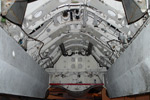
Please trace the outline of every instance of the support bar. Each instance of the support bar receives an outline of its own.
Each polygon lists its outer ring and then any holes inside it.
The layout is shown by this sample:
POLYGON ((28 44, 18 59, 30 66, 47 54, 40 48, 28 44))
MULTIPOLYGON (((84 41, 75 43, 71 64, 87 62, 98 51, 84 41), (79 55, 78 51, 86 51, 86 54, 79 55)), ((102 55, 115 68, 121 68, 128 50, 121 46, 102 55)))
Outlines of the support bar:
POLYGON ((51 83, 48 85, 54 85, 52 86, 59 85, 100 85, 101 86, 105 84, 101 83, 97 84, 93 83, 51 83))

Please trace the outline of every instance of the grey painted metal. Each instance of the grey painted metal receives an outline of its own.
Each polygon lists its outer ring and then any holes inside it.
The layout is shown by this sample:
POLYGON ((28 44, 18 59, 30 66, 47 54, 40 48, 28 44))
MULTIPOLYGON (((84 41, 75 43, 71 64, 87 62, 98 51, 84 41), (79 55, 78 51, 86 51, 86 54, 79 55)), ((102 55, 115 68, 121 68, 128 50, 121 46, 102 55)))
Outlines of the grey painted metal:
POLYGON ((19 1, 15 1, 14 3, 8 11, 6 15, 6 18, 10 20, 12 22, 21 26, 23 22, 26 9, 27 5, 27 1, 25 0, 21 0, 19 1))
POLYGON ((11 37, 9 37, 4 30, 0 28, 0 93, 8 94, 25 96, 34 97, 43 98, 48 87, 49 77, 49 75, 31 58, 11 37))
POLYGON ((150 40, 150 33, 149 35, 150 29, 150 25, 147 25, 142 31, 139 35, 127 49, 120 57, 112 66, 108 71, 105 76, 105 82, 107 89, 108 93, 111 98, 125 96, 139 94, 150 92, 150 54, 149 49, 150 51, 150 44, 149 46, 150 40))
POLYGON ((140 19, 144 16, 144 14, 141 10, 139 6, 136 4, 134 0, 122 0, 122 1, 125 11, 128 23, 130 24, 140 19))

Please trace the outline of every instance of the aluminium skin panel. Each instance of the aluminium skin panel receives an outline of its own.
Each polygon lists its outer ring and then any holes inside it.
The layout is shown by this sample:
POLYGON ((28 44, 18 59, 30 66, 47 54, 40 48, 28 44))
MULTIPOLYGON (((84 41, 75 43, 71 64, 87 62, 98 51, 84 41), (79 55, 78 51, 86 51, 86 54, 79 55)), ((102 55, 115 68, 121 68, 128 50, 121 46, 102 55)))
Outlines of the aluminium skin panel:
POLYGON ((48 87, 49 80, 49 76, 48 73, 45 72, 44 69, 40 68, 40 67, 25 51, 17 44, 15 40, 13 40, 1 27, 0 29, 0 94, 7 94, 23 96, 34 97, 39 98, 43 98, 48 87))
POLYGON ((150 24, 146 26, 145 27, 138 36, 133 42, 120 57, 112 66, 108 71, 105 76, 105 83, 108 93, 111 98, 134 95, 146 93, 150 92, 150 50, 150 33, 150 24))

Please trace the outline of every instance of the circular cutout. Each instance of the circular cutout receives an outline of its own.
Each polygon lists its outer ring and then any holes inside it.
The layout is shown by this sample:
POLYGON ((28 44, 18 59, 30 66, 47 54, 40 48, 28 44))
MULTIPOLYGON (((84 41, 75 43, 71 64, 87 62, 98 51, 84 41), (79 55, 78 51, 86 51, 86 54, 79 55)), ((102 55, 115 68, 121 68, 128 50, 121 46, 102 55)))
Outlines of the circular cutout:
POLYGON ((116 13, 110 10, 108 10, 108 14, 112 16, 113 17, 117 16, 116 15, 116 13))
POLYGON ((78 64, 78 68, 81 69, 83 67, 82 64, 78 64))
POLYGON ((47 31, 48 32, 50 32, 52 30, 48 28, 47 31))
POLYGON ((77 61, 82 62, 82 58, 81 57, 77 59, 79 60, 77 61))
POLYGON ((72 64, 71 67, 73 69, 75 69, 75 64, 72 64))
POLYGON ((42 11, 38 11, 34 16, 36 18, 40 17, 41 16, 43 12, 42 11))
POLYGON ((75 58, 72 58, 71 61, 74 62, 75 62, 75 58))

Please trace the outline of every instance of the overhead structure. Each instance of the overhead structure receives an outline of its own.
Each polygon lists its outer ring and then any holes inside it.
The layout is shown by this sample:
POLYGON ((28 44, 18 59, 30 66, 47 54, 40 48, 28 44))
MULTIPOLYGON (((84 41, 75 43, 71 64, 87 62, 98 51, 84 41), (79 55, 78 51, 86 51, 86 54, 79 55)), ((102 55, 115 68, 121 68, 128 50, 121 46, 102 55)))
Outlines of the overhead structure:
MULTIPOLYGON (((2 21, 5 19, 1 18, 1 26, 11 38, 13 38, 22 48, 36 63, 34 64, 39 66, 49 74, 50 87, 53 87, 54 84, 72 93, 83 93, 83 94, 94 87, 94 84, 103 84, 108 90, 109 95, 112 97, 124 96, 129 95, 129 92, 121 92, 125 90, 121 89, 119 93, 115 91, 117 87, 121 88, 122 84, 115 84, 116 87, 111 86, 115 83, 119 83, 117 73, 120 73, 119 76, 120 77, 125 74, 119 71, 119 69, 125 71, 125 72, 130 70, 124 70, 125 66, 120 62, 123 62, 126 57, 123 59, 122 55, 125 55, 129 48, 134 46, 141 47, 136 45, 133 41, 137 41, 137 36, 141 36, 141 38, 144 38, 141 31, 144 30, 149 22, 149 15, 147 14, 148 8, 146 0, 122 0, 122 3, 115 0, 36 0, 12 0, 10 3, 9 0, 3 0, 4 5, 3 6, 2 13, 3 17, 7 18, 9 20, 2 21), (79 86, 74 84, 84 84, 79 86), (117 66, 115 63, 119 63, 117 66), (116 65, 117 67, 113 67, 116 65), (114 71, 118 70, 118 72, 114 71)), ((139 91, 131 91, 133 95, 139 93, 139 91)), ((135 67, 137 65, 129 66, 127 60, 126 65, 131 67, 135 67)), ((132 55, 128 55, 127 59, 128 61, 132 55)), ((38 85, 41 85, 41 82, 37 82, 38 85)), ((46 79, 41 79, 45 83, 46 79)), ((130 50, 128 54, 132 54, 130 50)), ((34 71, 38 70, 34 67, 34 71)), ((47 74, 43 77, 47 78, 47 74)), ((130 60, 131 63, 135 61, 130 60)), ((22 68, 27 65, 24 64, 22 68)), ((139 44, 145 45, 140 42, 139 44)), ((147 92, 146 90, 141 93, 147 92)), ((32 62, 30 61, 24 60, 28 62, 32 62)), ((131 79, 129 82, 132 83, 131 79)), ((30 67, 29 70, 30 73, 30 67)))

